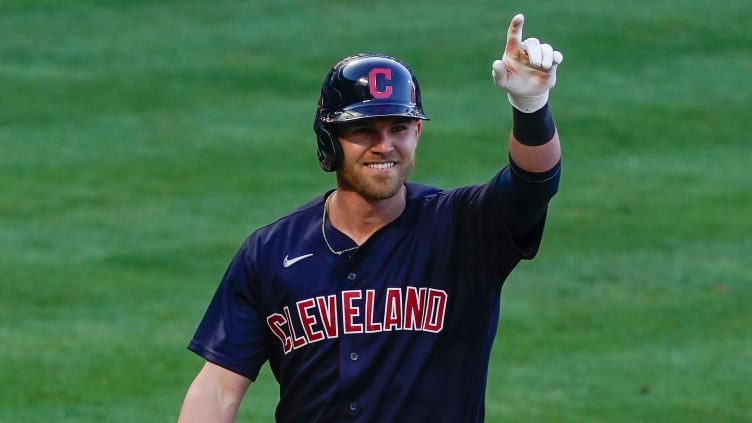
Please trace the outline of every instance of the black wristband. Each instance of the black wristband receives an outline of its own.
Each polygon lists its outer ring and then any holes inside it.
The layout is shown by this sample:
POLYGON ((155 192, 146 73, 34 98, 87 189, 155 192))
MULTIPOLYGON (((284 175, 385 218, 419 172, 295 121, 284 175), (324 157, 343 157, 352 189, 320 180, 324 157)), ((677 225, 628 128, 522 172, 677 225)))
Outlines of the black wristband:
POLYGON ((549 109, 548 102, 542 108, 532 113, 524 113, 513 107, 513 133, 515 138, 522 144, 528 146, 539 146, 545 144, 553 138, 556 129, 549 109))

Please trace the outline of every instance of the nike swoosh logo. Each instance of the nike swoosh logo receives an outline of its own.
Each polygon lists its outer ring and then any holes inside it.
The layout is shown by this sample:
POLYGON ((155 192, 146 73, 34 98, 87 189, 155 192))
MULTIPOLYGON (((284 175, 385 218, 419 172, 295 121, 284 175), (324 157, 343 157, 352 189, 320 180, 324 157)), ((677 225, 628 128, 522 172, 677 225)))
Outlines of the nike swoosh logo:
POLYGON ((289 259, 287 255, 285 257, 283 261, 283 267, 287 268, 291 266, 300 261, 315 255, 312 253, 309 254, 303 255, 289 259))

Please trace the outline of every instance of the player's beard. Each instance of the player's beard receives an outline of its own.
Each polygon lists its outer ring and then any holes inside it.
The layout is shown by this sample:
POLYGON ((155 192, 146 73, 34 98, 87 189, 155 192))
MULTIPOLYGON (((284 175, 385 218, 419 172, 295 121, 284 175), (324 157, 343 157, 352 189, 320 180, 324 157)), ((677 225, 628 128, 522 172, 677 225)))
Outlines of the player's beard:
POLYGON ((397 194, 409 177, 414 167, 415 162, 414 157, 395 166, 397 171, 393 173, 377 175, 369 175, 362 171, 362 164, 357 164, 351 167, 343 167, 338 174, 338 183, 340 188, 356 192, 367 200, 382 200, 390 198, 397 194))

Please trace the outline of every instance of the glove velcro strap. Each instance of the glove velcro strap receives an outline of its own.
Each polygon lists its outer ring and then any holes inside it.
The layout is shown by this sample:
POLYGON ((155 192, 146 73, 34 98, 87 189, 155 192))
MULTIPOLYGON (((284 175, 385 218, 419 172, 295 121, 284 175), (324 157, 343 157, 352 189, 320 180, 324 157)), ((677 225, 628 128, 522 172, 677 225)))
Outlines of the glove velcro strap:
POLYGON ((553 138, 556 130, 554 122, 549 109, 548 102, 543 107, 536 111, 531 113, 525 113, 513 107, 513 133, 515 138, 522 144, 528 146, 539 146, 545 144, 553 138))

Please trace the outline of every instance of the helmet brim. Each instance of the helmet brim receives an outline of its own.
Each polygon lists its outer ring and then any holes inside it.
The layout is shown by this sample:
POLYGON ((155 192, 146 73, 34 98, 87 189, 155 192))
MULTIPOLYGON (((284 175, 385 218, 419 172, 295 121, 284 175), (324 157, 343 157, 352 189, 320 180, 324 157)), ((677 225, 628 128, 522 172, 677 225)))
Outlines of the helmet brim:
POLYGON ((408 117, 423 120, 430 120, 423 112, 420 108, 412 105, 383 103, 373 104, 368 104, 358 103, 360 104, 351 105, 340 111, 331 114, 325 118, 325 122, 330 123, 348 122, 371 118, 397 116, 408 117))

